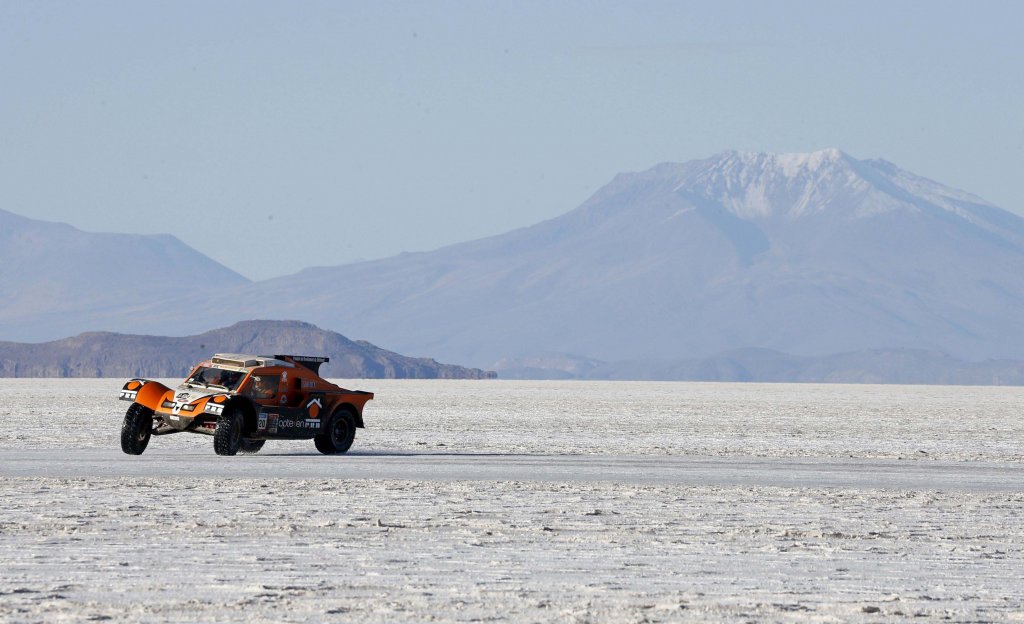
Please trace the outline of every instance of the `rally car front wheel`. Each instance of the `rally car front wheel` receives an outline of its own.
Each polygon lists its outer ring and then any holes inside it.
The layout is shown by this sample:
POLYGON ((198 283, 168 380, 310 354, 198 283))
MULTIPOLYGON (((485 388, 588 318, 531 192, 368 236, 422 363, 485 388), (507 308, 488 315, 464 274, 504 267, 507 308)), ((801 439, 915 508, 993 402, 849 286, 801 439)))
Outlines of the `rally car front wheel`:
POLYGON ((353 443, 356 431, 355 418, 349 409, 343 408, 334 412, 329 420, 325 431, 313 439, 316 447, 322 454, 335 454, 347 452, 353 443))
POLYGON ((218 418, 214 435, 214 447, 216 454, 232 456, 237 454, 241 447, 243 423, 242 415, 236 409, 228 408, 218 418))
POLYGON ((134 402, 128 409, 124 418, 121 431, 121 446, 124 453, 134 455, 142 455, 150 440, 153 423, 153 411, 145 406, 134 402))

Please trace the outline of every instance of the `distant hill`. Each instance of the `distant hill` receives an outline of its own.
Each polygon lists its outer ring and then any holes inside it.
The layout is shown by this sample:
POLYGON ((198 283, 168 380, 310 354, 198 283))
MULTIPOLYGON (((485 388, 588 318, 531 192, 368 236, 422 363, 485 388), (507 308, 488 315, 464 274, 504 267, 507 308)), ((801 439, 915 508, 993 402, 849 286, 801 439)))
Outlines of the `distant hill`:
POLYGON ((688 358, 672 360, 633 360, 607 363, 564 356, 512 359, 498 362, 498 375, 506 379, 570 379, 757 382, 879 383, 967 385, 1024 385, 1024 360, 988 360, 981 362, 970 362, 942 352, 906 349, 870 350, 822 356, 796 356, 765 349, 739 349, 703 358, 688 358))
POLYGON ((276 353, 329 356, 331 361, 320 369, 323 376, 338 378, 415 378, 474 379, 493 378, 495 373, 439 363, 431 359, 406 357, 377 347, 365 341, 352 341, 337 333, 323 330, 311 324, 294 321, 245 321, 232 326, 182 338, 92 332, 56 341, 38 344, 0 342, 0 377, 179 377, 184 375, 198 362, 217 352, 264 354, 272 355, 276 353))
POLYGON ((170 235, 139 235, 83 232, 69 225, 30 219, 0 209, 0 339, 45 340, 86 330, 119 328, 119 321, 139 305, 154 302, 168 304, 183 293, 197 293, 247 284, 249 280, 207 257, 170 235))

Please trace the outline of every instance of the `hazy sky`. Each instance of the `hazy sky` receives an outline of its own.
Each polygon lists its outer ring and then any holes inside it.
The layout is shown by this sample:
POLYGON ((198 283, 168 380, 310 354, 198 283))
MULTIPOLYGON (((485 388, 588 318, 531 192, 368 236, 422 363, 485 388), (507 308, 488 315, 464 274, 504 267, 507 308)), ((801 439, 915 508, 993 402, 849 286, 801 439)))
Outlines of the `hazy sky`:
POLYGON ((709 156, 726 149, 796 153, 836 146, 859 158, 882 157, 921 175, 973 192, 1009 210, 1024 211, 1024 2, 566 2, 156 2, 60 2, 5 0, 0 3, 0 208, 93 231, 169 233, 249 277, 266 278, 313 265, 330 265, 438 247, 523 226, 569 211, 619 172, 709 156))

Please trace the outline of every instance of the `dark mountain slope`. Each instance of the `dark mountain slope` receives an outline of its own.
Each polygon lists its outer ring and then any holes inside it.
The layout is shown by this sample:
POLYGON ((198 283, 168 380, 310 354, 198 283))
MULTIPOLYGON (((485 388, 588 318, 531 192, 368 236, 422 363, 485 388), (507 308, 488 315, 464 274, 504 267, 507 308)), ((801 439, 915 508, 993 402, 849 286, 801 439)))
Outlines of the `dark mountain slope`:
POLYGON ((320 369, 323 376, 340 378, 424 378, 477 379, 494 377, 494 373, 439 363, 431 359, 406 357, 377 347, 365 341, 352 341, 337 333, 323 330, 310 324, 293 321, 249 321, 197 335, 181 338, 91 332, 62 340, 39 344, 0 342, 0 377, 177 377, 185 375, 196 363, 217 352, 264 354, 326 355, 332 360, 320 369))

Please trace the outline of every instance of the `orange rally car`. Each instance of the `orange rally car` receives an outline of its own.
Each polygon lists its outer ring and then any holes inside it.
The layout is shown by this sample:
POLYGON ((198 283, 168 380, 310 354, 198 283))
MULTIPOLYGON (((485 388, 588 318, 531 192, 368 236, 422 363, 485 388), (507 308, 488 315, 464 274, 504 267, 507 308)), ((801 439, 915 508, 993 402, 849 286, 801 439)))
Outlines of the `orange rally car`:
POLYGON ((175 390, 159 382, 145 379, 130 379, 120 391, 120 399, 132 402, 124 418, 121 433, 121 448, 126 454, 142 455, 152 436, 183 432, 201 433, 213 436, 214 451, 220 455, 258 452, 268 439, 313 439, 317 449, 324 454, 344 453, 352 446, 357 428, 364 428, 362 413, 364 405, 375 396, 369 392, 344 389, 321 378, 318 368, 330 358, 288 355, 263 356, 236 354, 216 354, 209 360, 200 363, 175 390))

